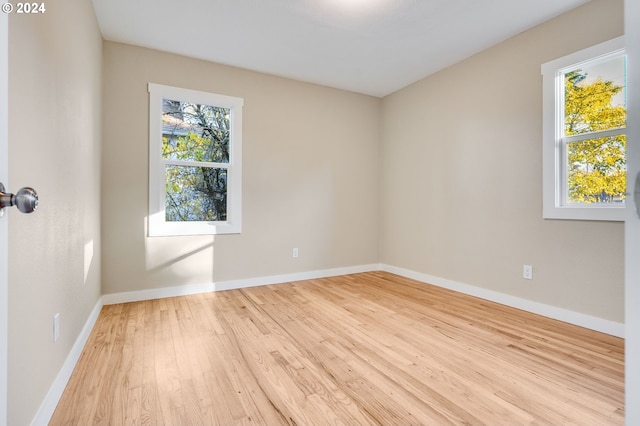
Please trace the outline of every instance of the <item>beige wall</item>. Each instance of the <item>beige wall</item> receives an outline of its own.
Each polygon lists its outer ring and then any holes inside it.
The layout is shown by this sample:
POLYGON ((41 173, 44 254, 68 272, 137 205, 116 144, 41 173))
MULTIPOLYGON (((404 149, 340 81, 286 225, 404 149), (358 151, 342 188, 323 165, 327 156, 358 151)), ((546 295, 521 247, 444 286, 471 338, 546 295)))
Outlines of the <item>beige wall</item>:
POLYGON ((548 61, 623 34, 623 2, 619 0, 595 0, 582 7, 519 35, 385 98, 383 103, 381 221, 381 262, 618 322, 624 322, 624 278, 623 223, 542 220, 541 64, 548 61), (533 264, 534 281, 522 280, 522 264, 533 264))
POLYGON ((100 295, 100 196, 101 56, 102 42, 90 0, 55 0, 42 15, 11 15, 9 21, 9 156, 11 189, 15 191, 21 186, 33 186, 40 195, 39 210, 28 216, 14 210, 9 212, 9 288, 8 425, 25 425, 31 422, 100 295), (60 339, 54 344, 52 332, 53 316, 60 313, 60 339))
POLYGON ((198 284, 375 263, 379 259, 378 215, 380 99, 294 81, 123 44, 104 42, 104 88, 102 220, 103 240, 103 290, 104 294, 190 284, 198 284), (145 219, 148 212, 148 86, 149 82, 200 90, 244 98, 243 127, 243 234, 199 237, 146 237, 145 219), (292 247, 299 247, 300 258, 292 259, 292 247))

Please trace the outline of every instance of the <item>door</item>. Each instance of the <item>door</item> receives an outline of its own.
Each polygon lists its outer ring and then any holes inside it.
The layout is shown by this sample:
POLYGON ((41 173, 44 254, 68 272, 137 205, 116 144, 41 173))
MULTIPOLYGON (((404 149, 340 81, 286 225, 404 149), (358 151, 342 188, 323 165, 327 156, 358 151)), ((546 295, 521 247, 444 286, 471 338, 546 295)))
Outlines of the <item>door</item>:
MULTIPOLYGON (((0 426, 6 425, 7 419, 7 351, 8 291, 8 218, 7 215, 0 217, 0 426)), ((8 185, 8 63, 8 18, 6 13, 0 13, 0 182, 8 185)))
MULTIPOLYGON (((625 413, 627 425, 640 425, 640 361, 640 200, 628 200, 625 227, 625 345, 625 413)), ((640 172, 640 2, 633 0, 625 0, 625 40, 628 64, 627 94, 628 98, 628 112, 627 121, 628 125, 627 154, 628 173, 630 186, 627 191, 634 195, 640 182, 636 183, 636 178, 640 172)))

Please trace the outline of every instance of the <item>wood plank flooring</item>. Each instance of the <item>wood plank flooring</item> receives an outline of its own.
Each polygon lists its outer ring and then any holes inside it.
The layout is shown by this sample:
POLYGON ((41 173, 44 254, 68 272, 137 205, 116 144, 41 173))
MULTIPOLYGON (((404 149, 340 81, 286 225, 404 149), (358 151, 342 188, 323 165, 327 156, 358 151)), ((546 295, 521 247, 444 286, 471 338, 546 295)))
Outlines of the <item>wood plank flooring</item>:
POLYGON ((485 425, 622 425, 624 421, 624 340, 382 272, 374 272, 127 304, 105 306, 52 419, 52 425, 233 425, 238 424, 269 425, 440 425, 453 424, 485 425))

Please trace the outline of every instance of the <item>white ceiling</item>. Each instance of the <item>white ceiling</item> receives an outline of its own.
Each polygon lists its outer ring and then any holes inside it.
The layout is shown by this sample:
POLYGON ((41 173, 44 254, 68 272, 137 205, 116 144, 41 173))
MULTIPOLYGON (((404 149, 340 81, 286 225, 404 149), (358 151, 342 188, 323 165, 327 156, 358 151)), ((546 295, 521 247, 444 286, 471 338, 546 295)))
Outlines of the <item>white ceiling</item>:
POLYGON ((104 39, 151 48, 323 85, 381 97, 393 92, 536 25, 585 3, 590 0, 92 0, 104 39))

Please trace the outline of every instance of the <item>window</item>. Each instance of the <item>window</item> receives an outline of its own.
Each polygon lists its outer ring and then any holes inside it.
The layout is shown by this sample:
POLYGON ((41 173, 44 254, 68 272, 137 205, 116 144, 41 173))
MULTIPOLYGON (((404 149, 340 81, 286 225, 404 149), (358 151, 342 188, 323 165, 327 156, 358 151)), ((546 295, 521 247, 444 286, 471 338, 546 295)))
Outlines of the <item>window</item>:
POLYGON ((543 77, 543 214, 544 218, 561 219, 606 220, 623 221, 626 187, 626 68, 623 36, 615 39, 544 64, 541 69, 543 77))
POLYGON ((224 234, 241 232, 241 176, 242 112, 243 100, 239 98, 149 83, 148 87, 150 95, 150 164, 148 234, 152 236, 224 234))

